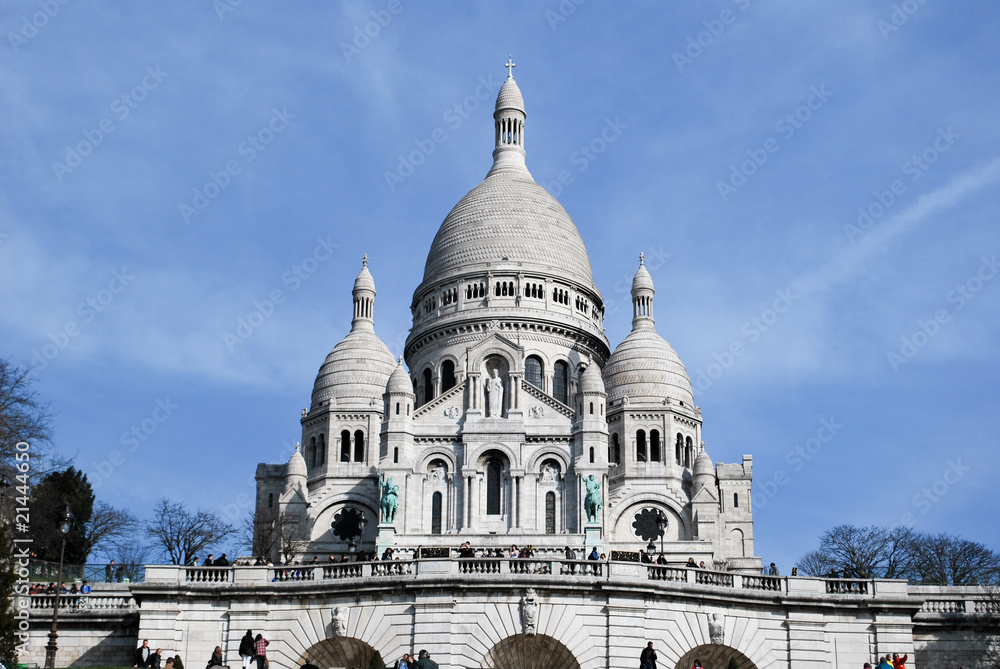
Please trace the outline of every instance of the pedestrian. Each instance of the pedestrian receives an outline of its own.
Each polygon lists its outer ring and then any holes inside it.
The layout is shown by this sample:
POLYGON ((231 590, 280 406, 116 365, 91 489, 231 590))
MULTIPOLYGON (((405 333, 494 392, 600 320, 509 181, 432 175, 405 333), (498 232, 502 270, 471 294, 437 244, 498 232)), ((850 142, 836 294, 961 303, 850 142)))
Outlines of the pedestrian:
POLYGON ((151 654, 148 659, 147 664, 147 669, 160 669, 161 665, 162 649, 157 648, 155 653, 151 654))
POLYGON ((254 651, 254 637, 251 630, 247 630, 246 634, 241 639, 239 647, 239 652, 242 662, 242 669, 249 669, 251 663, 253 659, 254 651))
POLYGON ((703 666, 699 659, 695 659, 693 664, 692 669, 703 669, 703 666))
POLYGON ((214 561, 213 565, 221 567, 226 566, 230 566, 230 563, 227 557, 226 553, 222 553, 218 559, 214 561))
POLYGON ((656 669, 656 665, 657 655, 654 649, 652 640, 650 641, 640 654, 640 669, 656 669))
POLYGON ((904 654, 901 659, 897 653, 893 653, 891 663, 895 669, 905 669, 905 663, 908 658, 908 654, 904 654))
POLYGON ((257 669, 266 669, 268 665, 268 661, 266 655, 266 649, 269 644, 267 640, 263 638, 262 634, 258 633, 255 638, 254 645, 254 656, 257 663, 257 669))
POLYGON ((697 568, 698 566, 695 562, 693 558, 694 557, 689 557, 689 558, 685 566, 688 568, 697 568))
POLYGON ((216 646, 206 665, 206 669, 210 669, 213 667, 219 666, 219 667, 223 666, 223 662, 222 651, 221 646, 216 646))
POLYGON ((313 664, 308 657, 307 657, 304 664, 302 665, 301 669, 320 669, 315 665, 313 664))
POLYGON ((879 662, 878 669, 893 669, 892 665, 888 656, 884 656, 879 658, 879 662))
POLYGON ((92 587, 87 580, 83 580, 82 586, 80 592, 84 595, 90 595, 92 591, 92 587))
POLYGON ((106 582, 111 584, 114 573, 115 565, 115 561, 111 560, 107 566, 106 564, 105 572, 106 582))
POLYGON ((124 564, 118 564, 115 574, 115 578, 116 582, 120 583, 123 581, 124 571, 124 564))
POLYGON ((207 567, 213 566, 214 564, 213 558, 213 554, 210 553, 204 561, 202 566, 207 567))
POLYGON ((415 664, 417 669, 439 669, 438 664, 431 659, 429 654, 425 649, 421 649, 418 654, 418 659, 415 664))
POLYGON ((459 558, 475 558, 475 551, 471 548, 470 542, 466 541, 459 549, 459 558))
POLYGON ((394 665, 394 669, 414 669, 411 667, 412 661, 409 654, 404 652, 401 659, 397 660, 394 665))
POLYGON ((134 654, 133 667, 140 668, 144 668, 148 666, 147 662, 151 652, 148 646, 148 640, 143 640, 142 645, 136 650, 134 654))
POLYGON ((576 553, 571 547, 567 545, 564 552, 565 560, 569 561, 568 570, 570 574, 575 574, 575 565, 571 562, 576 560, 576 553))
POLYGON ((773 576, 778 576, 779 574, 778 568, 777 568, 775 563, 773 561, 770 565, 768 575, 773 576))

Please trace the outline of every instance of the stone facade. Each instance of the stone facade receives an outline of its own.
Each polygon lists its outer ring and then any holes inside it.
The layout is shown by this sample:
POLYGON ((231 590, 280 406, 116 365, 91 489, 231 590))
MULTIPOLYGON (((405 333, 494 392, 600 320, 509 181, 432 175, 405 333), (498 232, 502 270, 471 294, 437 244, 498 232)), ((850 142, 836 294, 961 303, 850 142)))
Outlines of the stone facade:
POLYGON ((355 283, 352 330, 326 357, 314 384, 311 405, 301 413, 302 446, 285 465, 260 465, 257 470, 257 528, 261 546, 275 563, 336 554, 457 545, 459 538, 483 549, 530 545, 540 554, 639 551, 651 545, 672 564, 694 559, 747 571, 760 571, 760 559, 754 556, 750 488, 753 461, 713 465, 702 444, 702 416, 680 357, 656 331, 653 311, 655 288, 641 257, 632 288, 633 330, 613 352, 603 332, 604 302, 593 281, 588 251, 572 219, 555 199, 533 180, 525 164, 525 106, 518 84, 509 76, 496 99, 494 162, 484 181, 463 197, 442 222, 427 256, 424 275, 411 304, 413 326, 405 346, 405 362, 394 360, 374 330, 375 283, 366 260, 355 283), (585 513, 587 485, 597 489, 594 518, 585 513), (391 519, 381 509, 384 503, 393 508, 391 519))

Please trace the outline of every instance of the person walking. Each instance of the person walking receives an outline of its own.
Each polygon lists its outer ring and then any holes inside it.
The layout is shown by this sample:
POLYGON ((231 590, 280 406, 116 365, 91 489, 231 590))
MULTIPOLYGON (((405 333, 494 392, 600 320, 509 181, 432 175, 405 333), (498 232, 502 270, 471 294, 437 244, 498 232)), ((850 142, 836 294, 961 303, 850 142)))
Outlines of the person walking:
POLYGON ((254 656, 254 637, 251 630, 247 630, 246 634, 241 639, 238 651, 242 661, 242 669, 249 669, 254 656))
POLYGON ((133 663, 133 667, 138 668, 144 668, 148 667, 148 660, 152 651, 149 649, 148 640, 143 640, 142 645, 135 651, 133 663))
POLYGON ((656 669, 656 665, 657 655, 654 649, 652 640, 650 641, 640 654, 640 669, 656 669))
POLYGON ((219 667, 223 666, 223 656, 221 646, 216 646, 208 662, 207 661, 206 669, 210 669, 213 667, 219 666, 219 667))
POLYGON ((254 645, 254 654, 257 664, 257 669, 266 669, 268 665, 266 654, 266 649, 269 643, 262 635, 258 633, 255 638, 254 645))
POLYGON ((418 654, 418 659, 415 664, 416 669, 439 669, 438 664, 431 659, 429 654, 425 649, 421 649, 418 654))

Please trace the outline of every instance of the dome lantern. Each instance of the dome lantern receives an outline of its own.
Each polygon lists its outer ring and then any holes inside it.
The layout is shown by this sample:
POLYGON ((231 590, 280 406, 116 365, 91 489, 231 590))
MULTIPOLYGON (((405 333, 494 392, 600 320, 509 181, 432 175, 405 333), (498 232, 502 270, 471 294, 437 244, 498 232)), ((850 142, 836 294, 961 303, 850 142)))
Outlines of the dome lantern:
POLYGON ((633 302, 633 329, 644 327, 654 327, 653 304, 655 291, 651 276, 644 265, 644 254, 640 253, 639 257, 640 265, 633 280, 631 291, 633 302))
POLYGON ((354 287, 352 292, 353 296, 354 310, 352 325, 352 331, 361 329, 374 330, 373 313, 374 299, 376 292, 373 278, 368 269, 368 256, 364 253, 363 260, 363 267, 355 281, 354 287))
POLYGON ((495 147, 493 152, 494 164, 488 175, 505 171, 518 171, 528 173, 525 163, 524 136, 524 124, 526 116, 522 95, 511 73, 516 65, 510 57, 505 65, 508 69, 508 76, 499 92, 494 113, 495 125, 495 147))

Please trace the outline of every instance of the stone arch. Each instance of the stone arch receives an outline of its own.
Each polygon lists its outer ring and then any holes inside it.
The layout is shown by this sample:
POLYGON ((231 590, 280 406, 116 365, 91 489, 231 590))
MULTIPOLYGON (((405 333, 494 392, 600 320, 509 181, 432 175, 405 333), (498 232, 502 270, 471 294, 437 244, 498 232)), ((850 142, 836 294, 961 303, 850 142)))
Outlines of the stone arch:
POLYGON ((567 454, 553 449, 543 449, 531 455, 524 464, 526 471, 537 472, 542 462, 547 459, 554 459, 559 463, 563 473, 568 473, 570 466, 570 460, 567 454))
POLYGON ((438 459, 444 460, 447 466, 449 473, 455 472, 457 468, 454 452, 443 449, 433 448, 422 453, 416 462, 413 471, 418 473, 427 471, 431 461, 438 459))
POLYGON ((506 456, 512 469, 516 469, 520 467, 520 461, 518 455, 513 448, 503 443, 497 442, 489 442, 481 445, 468 453, 465 460, 468 464, 467 468, 463 467, 463 475, 467 476, 476 473, 483 473, 484 470, 480 469, 484 454, 489 451, 494 450, 499 451, 506 456))
POLYGON ((693 665, 694 660, 699 660, 706 669, 726 669, 733 658, 741 669, 757 669, 757 665, 745 655, 736 649, 722 644, 705 644, 692 649, 685 653, 675 665, 675 669, 690 669, 693 665))
POLYGON ((676 501, 662 494, 647 492, 643 492, 639 498, 624 505, 618 504, 608 520, 608 525, 614 535, 614 541, 626 541, 641 542, 633 535, 631 526, 634 514, 645 507, 658 508, 666 512, 669 520, 668 528, 664 538, 666 542, 687 540, 691 535, 688 519, 676 501), (624 533, 625 540, 618 530, 624 533))
POLYGON ((492 647, 485 655, 481 666, 490 669, 580 669, 580 663, 569 649, 555 638, 541 634, 533 635, 517 634, 503 639, 492 647))
POLYGON ((376 650, 367 643, 359 639, 351 637, 334 637, 322 640, 302 652, 295 666, 301 666, 307 659, 319 667, 369 667, 376 650))

